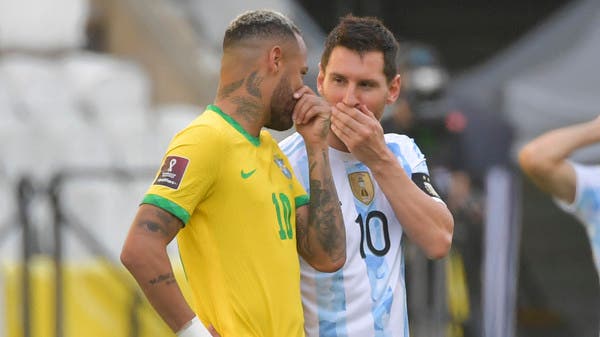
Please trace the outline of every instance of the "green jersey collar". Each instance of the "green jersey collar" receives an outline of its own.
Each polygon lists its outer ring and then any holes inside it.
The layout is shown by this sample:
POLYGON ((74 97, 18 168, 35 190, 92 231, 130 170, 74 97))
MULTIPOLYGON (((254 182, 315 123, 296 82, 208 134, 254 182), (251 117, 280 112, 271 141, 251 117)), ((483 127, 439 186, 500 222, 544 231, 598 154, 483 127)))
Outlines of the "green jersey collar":
POLYGON ((211 104, 207 106, 207 109, 217 113, 239 132, 255 146, 260 146, 260 139, 251 135, 236 121, 230 116, 224 113, 220 108, 215 105, 211 104))

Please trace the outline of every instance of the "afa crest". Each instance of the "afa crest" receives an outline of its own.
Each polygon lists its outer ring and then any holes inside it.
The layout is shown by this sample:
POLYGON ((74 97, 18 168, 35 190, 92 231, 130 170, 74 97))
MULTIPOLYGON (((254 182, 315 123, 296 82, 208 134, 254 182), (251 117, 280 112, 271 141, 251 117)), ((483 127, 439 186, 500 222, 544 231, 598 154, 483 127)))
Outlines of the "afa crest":
POLYGON ((348 175, 349 180, 352 192, 355 198, 360 201, 364 204, 367 205, 371 203, 373 199, 374 195, 374 187, 369 172, 355 172, 348 175))

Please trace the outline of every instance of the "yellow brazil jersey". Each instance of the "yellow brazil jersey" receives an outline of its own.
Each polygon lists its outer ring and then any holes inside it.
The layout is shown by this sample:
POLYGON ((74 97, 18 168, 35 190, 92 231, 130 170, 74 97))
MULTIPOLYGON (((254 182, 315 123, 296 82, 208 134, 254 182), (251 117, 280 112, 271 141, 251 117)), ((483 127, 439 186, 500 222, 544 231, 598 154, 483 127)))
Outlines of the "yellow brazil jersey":
POLYGON ((308 196, 294 175, 286 158, 268 132, 262 131, 259 138, 251 136, 237 122, 213 105, 209 105, 206 111, 174 137, 164 158, 162 166, 142 202, 160 207, 178 217, 186 225, 177 236, 180 254, 189 284, 192 290, 196 313, 206 325, 212 324, 223 337, 289 337, 304 336, 300 289, 299 259, 296 251, 295 209, 308 203, 308 196))

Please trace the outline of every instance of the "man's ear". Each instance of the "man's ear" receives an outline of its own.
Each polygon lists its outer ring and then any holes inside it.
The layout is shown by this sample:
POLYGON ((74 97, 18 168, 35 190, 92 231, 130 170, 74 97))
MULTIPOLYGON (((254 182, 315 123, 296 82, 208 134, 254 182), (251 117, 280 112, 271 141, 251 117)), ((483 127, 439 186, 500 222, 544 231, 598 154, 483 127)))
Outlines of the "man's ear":
POLYGON ((389 85, 388 88, 388 94, 386 100, 386 104, 390 104, 395 102, 399 96, 401 87, 401 77, 398 73, 392 80, 389 85))
POLYGON ((319 66, 319 72, 317 78, 317 90, 320 95, 323 96, 323 85, 325 74, 324 70, 320 62, 319 63, 318 68, 319 66))
POLYGON ((278 72, 280 67, 281 67, 282 57, 282 51, 281 46, 277 45, 275 45, 269 50, 268 59, 268 68, 271 72, 276 73, 278 72))

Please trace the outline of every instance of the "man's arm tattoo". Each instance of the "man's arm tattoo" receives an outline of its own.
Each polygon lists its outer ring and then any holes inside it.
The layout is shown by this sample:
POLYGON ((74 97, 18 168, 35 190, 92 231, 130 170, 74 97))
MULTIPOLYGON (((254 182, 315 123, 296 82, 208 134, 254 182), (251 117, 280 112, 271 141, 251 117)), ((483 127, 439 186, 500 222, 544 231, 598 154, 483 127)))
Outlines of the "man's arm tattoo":
POLYGON ((308 227, 307 220, 303 215, 298 214, 296 220, 296 231, 297 247, 298 251, 303 253, 306 258, 314 256, 310 243, 308 239, 308 227))
POLYGON ((154 212, 155 220, 146 219, 139 222, 138 225, 148 231, 162 235, 164 237, 169 238, 175 234, 181 227, 181 223, 179 220, 169 213, 160 209, 158 209, 154 212))
POLYGON ((164 225, 160 223, 152 221, 145 221, 138 224, 143 227, 148 231, 160 234, 163 236, 167 237, 168 236, 168 232, 164 225))
MULTIPOLYGON (((309 225, 314 227, 317 230, 319 242, 326 252, 336 259, 343 257, 343 250, 341 250, 343 243, 341 239, 345 237, 338 232, 336 225, 336 216, 335 207, 338 207, 339 203, 337 200, 336 193, 332 177, 329 175, 324 175, 329 177, 323 181, 311 178, 310 184, 311 204, 317 207, 310 207, 310 218, 309 225), (328 185, 328 189, 323 187, 328 185)), ((323 164, 319 169, 324 170, 329 166, 325 153, 323 153, 323 164)), ((317 164, 313 162, 310 166, 311 172, 317 168, 317 164)))
POLYGON ((177 281, 172 273, 166 273, 158 276, 150 280, 149 281, 150 285, 157 285, 163 283, 167 285, 173 284, 177 281))

